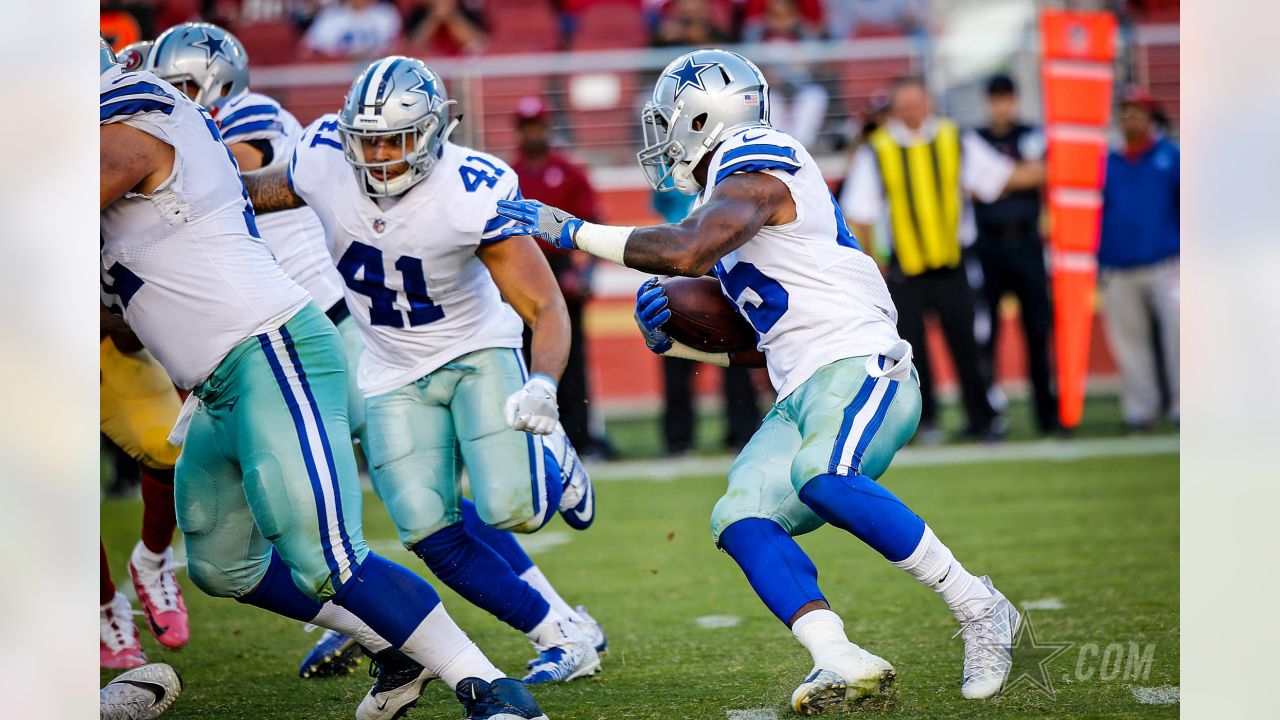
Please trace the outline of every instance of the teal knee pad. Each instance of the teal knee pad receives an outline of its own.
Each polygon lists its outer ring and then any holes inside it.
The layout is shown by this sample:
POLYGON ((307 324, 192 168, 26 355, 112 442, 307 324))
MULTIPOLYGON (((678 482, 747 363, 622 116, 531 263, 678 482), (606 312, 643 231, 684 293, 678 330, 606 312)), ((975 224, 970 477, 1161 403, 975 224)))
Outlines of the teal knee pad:
POLYGON ((187 573, 192 582, 203 592, 213 597, 232 598, 239 598, 251 592, 257 585, 267 570, 269 556, 260 562, 246 561, 242 558, 237 561, 231 561, 227 559, 207 558, 200 554, 202 547, 187 542, 187 573))
POLYGON ((396 468, 384 466, 372 474, 372 482, 376 493, 382 501, 397 529, 398 538, 406 548, 411 548, 422 540, 438 531, 459 521, 461 517, 459 509, 449 507, 438 492, 420 479, 416 483, 409 472, 402 478, 396 477, 396 468))

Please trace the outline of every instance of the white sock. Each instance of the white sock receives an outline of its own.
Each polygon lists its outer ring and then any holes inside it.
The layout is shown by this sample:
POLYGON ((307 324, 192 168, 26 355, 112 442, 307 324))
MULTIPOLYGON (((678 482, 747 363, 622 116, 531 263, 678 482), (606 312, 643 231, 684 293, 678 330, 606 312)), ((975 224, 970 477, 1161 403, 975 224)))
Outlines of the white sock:
POLYGON ((453 690, 461 680, 470 677, 477 677, 489 682, 505 677, 454 622, 442 604, 438 604, 424 619, 399 649, 438 676, 453 690))
POLYGON ((845 633, 842 619, 830 609, 819 609, 807 613, 794 622, 791 629, 795 637, 810 653, 814 660, 815 667, 821 667, 827 664, 825 660, 828 655, 848 645, 849 641, 845 633))
POLYGON ((311 622, 315 625, 342 633, 351 637, 371 652, 378 652, 390 648, 391 644, 379 635, 371 628, 347 609, 328 601, 323 604, 319 613, 311 622))
POLYGON ((951 551, 935 536, 927 525, 919 544, 910 556, 904 560, 893 563, 939 594, 953 612, 957 613, 970 602, 991 597, 991 592, 979 579, 968 572, 954 557, 951 551))
POLYGON ((534 629, 525 634, 539 651, 552 646, 561 646, 567 641, 584 641, 585 637, 579 628, 552 608, 544 618, 534 629))
POLYGON ((533 566, 518 576, 536 590, 548 603, 553 611, 575 623, 581 623, 583 620, 574 609, 565 602, 542 572, 537 566, 533 566))
POLYGON ((131 563, 141 569, 159 572, 162 568, 170 549, 160 553, 155 553, 149 550, 140 539, 136 544, 131 555, 131 563))

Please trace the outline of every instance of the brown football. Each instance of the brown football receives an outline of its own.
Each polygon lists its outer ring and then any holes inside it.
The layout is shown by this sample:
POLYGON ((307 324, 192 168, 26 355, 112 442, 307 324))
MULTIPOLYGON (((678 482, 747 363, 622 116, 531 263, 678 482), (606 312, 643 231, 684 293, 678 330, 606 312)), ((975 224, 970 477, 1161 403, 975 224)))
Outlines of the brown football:
POLYGON ((671 318, 661 326, 672 338, 696 349, 708 352, 733 352, 755 348, 757 338, 754 329, 723 294, 718 280, 710 277, 691 278, 673 277, 660 282, 666 292, 671 318))

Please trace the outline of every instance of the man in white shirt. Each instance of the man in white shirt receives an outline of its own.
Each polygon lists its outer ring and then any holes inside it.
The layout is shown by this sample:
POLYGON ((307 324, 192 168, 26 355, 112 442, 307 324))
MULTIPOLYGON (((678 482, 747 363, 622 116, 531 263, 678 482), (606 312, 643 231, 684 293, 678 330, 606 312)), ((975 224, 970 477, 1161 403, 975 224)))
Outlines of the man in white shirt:
POLYGON ((975 337, 973 291, 961 260, 961 251, 972 244, 977 233, 969 197, 989 203, 1008 191, 1034 186, 1042 181, 1043 167, 1040 162, 1018 164, 998 152, 972 131, 961 132, 951 120, 935 114, 923 80, 905 77, 896 83, 891 96, 891 117, 854 155, 840 203, 854 233, 866 243, 875 224, 884 217, 888 236, 880 244, 891 248, 887 282, 899 312, 898 331, 913 346, 923 394, 920 435, 926 440, 937 437, 937 405, 924 331, 924 314, 931 310, 938 315, 955 365, 967 416, 966 436, 982 439, 998 439, 1003 429, 987 397, 989 378, 985 378, 975 337))
POLYGON ((401 18, 394 4, 382 3, 377 0, 345 0, 322 9, 308 30, 303 41, 305 52, 330 56, 372 57, 384 54, 401 37, 401 18))

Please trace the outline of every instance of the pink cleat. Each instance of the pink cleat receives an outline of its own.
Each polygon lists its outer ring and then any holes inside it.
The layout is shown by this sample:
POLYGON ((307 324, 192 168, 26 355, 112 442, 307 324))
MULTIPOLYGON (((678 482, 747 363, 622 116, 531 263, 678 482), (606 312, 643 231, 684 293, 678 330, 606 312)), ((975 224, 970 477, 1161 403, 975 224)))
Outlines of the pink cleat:
POLYGON ((172 649, 179 649, 186 645, 189 639, 189 623, 187 610, 173 566, 173 552, 171 547, 162 555, 156 556, 140 544, 135 549, 129 564, 129 571, 150 632, 162 646, 172 649))
POLYGON ((139 638, 139 634, 132 617, 132 608, 127 598, 122 593, 117 592, 111 602, 100 607, 100 664, 102 668, 124 670, 139 667, 147 663, 139 638))

